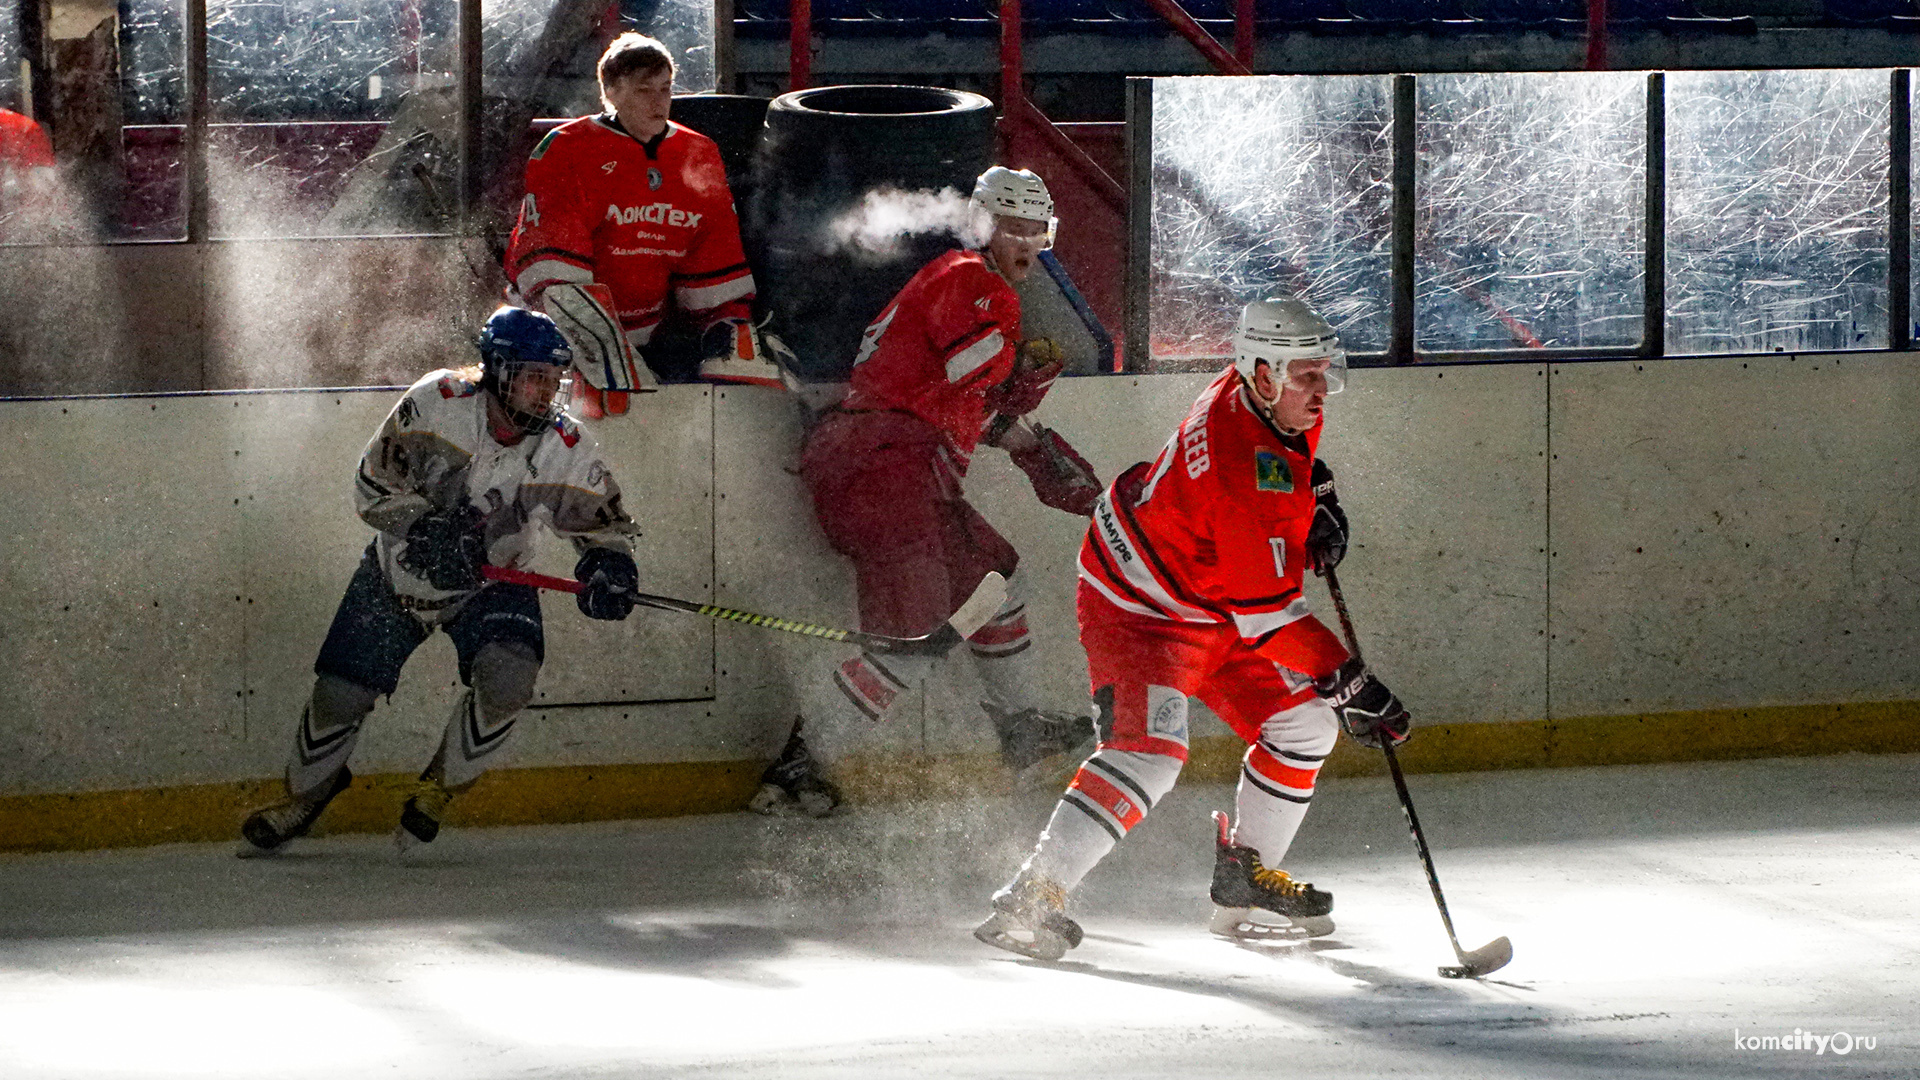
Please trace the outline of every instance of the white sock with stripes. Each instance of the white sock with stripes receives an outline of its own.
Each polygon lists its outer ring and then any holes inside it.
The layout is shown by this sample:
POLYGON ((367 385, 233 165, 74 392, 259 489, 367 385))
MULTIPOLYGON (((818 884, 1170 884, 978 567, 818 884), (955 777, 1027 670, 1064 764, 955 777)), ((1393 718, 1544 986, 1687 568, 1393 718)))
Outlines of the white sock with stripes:
POLYGON ((1173 787, 1184 762, 1171 756, 1101 748, 1087 759, 1056 808, 1033 853, 1021 869, 1021 877, 1042 876, 1071 891, 1117 843, 1173 787))
POLYGON ((1278 868, 1307 812, 1320 767, 1337 738, 1337 717, 1322 699, 1316 698, 1270 717, 1262 727, 1260 740, 1248 749, 1237 788, 1234 842, 1254 849, 1264 867, 1278 868))

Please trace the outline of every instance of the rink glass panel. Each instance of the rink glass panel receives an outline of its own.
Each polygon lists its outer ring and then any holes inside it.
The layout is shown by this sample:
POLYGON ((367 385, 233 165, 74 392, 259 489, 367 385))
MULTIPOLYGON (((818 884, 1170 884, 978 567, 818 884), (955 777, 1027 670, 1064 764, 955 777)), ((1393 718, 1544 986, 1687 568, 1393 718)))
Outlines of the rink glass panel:
POLYGON ((1884 71, 1778 71, 1674 72, 1667 76, 1667 351, 1671 354, 1734 353, 1887 348, 1888 344, 1887 263, 1888 209, 1887 76, 1884 71))
POLYGON ((183 0, 126 0, 119 10, 120 106, 122 115, 125 180, 118 216, 108 225, 112 237, 129 240, 180 240, 187 235, 186 118, 187 108, 185 10, 183 0))
POLYGON ((1164 78, 1153 81, 1152 253, 1150 307, 1150 355, 1156 372, 1213 368, 1228 354, 1239 309, 1250 300, 1278 293, 1301 296, 1331 321, 1351 351, 1379 352, 1388 346, 1392 215, 1391 178, 1392 81, 1387 76, 1279 76, 1252 78, 1164 78))
POLYGON ((457 207, 458 107, 455 88, 456 4, 449 0, 212 0, 208 6, 208 68, 211 120, 208 136, 209 231, 215 237, 356 236, 450 232, 457 207))
POLYGON ((1416 85, 1415 325, 1418 348, 1435 350, 1521 349, 1634 346, 1643 338, 1645 229, 1646 79, 1640 73, 1422 75, 1416 85))

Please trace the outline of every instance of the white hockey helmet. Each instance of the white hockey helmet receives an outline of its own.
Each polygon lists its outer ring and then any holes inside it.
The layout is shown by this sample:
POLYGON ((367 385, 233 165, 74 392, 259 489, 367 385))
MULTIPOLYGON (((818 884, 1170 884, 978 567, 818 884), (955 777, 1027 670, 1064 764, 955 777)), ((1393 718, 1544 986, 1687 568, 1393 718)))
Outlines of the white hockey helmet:
POLYGON ((970 199, 992 214, 1052 223, 1054 216, 1053 201, 1043 180, 1031 170, 1014 170, 1001 166, 992 166, 978 177, 970 199))
POLYGON ((1329 395, 1343 390, 1346 371, 1346 355, 1337 335, 1329 323, 1304 302, 1288 297, 1254 301, 1244 306, 1235 334, 1235 367, 1251 387, 1257 363, 1265 360, 1273 370, 1276 379, 1284 383, 1290 362, 1325 359, 1330 361, 1326 374, 1329 395))

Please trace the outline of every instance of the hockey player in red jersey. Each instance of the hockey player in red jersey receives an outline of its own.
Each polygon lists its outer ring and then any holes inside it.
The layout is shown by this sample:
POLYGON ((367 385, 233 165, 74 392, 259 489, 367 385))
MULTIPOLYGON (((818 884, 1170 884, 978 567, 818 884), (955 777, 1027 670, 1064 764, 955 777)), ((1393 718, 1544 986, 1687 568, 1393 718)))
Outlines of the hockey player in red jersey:
POLYGON ((1081 930, 1064 912, 1067 895, 1173 786, 1188 753, 1188 697, 1200 697, 1249 744, 1238 786, 1234 828, 1218 814, 1213 931, 1230 937, 1330 933, 1332 896, 1278 869, 1306 812, 1320 767, 1341 728, 1365 744, 1405 740, 1410 720, 1398 701, 1307 609, 1301 590, 1305 571, 1337 565, 1347 545, 1347 523, 1334 494, 1330 470, 1316 458, 1325 399, 1344 383, 1345 356, 1331 327, 1304 303, 1286 298, 1247 304, 1236 332, 1236 360, 1202 393, 1159 457, 1124 471, 1098 501, 1079 559, 1078 615, 1099 717, 1099 746, 1078 772, 1018 875, 993 897, 993 913, 974 933, 984 942, 1037 958, 1055 959, 1080 942, 1081 930))
MULTIPOLYGON (((1051 341, 1021 342, 1020 301, 1012 286, 1032 271, 1054 228, 1052 200, 1038 175, 994 166, 978 178, 973 195, 986 239, 984 250, 951 250, 922 268, 865 331, 852 371, 850 393, 809 433, 800 464, 826 537, 855 564, 861 629, 896 636, 922 635, 944 622, 991 570, 1009 577, 1009 600, 969 642, 986 698, 981 704, 996 729, 1005 763, 1017 770, 1075 745, 1092 732, 1088 720, 1043 711, 1030 684, 1030 641, 1014 548, 965 500, 961 482, 981 441, 1005 449, 1028 475, 1041 502, 1071 513, 1087 515, 1101 488, 1091 469, 1057 433, 1025 423, 1063 367, 1051 341)), ((929 660, 861 655, 838 667, 831 679, 849 706, 845 720, 881 719, 899 696, 932 672, 929 660)), ((795 736, 768 772, 754 808, 768 811, 796 799, 807 813, 829 813, 838 795, 814 770, 803 740, 795 736)))
POLYGON ((506 255, 506 272, 519 299, 552 317, 572 344, 587 385, 580 389, 585 415, 625 412, 628 393, 655 385, 639 356, 675 309, 696 320, 703 334, 700 376, 713 381, 781 386, 779 369, 766 355, 764 340, 750 319, 755 283, 742 249, 737 215, 718 148, 710 139, 668 119, 675 65, 664 44, 629 32, 613 40, 599 61, 598 75, 605 112, 565 123, 547 134, 531 154, 519 218, 506 255))
POLYGON ((58 188, 56 164, 51 141, 45 129, 31 118, 10 110, 0 109, 0 241, 43 242, 54 239, 52 232, 57 220, 58 188))
POLYGON ((488 319, 479 337, 479 368, 430 372, 407 391, 366 446, 354 483, 358 514, 376 533, 350 582, 315 662, 315 684, 294 734, 283 801, 249 815, 242 827, 246 854, 273 851, 307 832, 331 800, 353 780, 347 765, 364 721, 381 695, 392 695, 405 662, 439 628, 453 640, 465 691, 456 701, 438 749, 403 806, 395 838, 402 846, 434 840, 448 802, 503 759, 519 714, 532 698, 545 651, 540 599, 530 586, 483 581, 483 565, 516 566, 532 556, 537 525, 572 543, 579 555, 574 576, 586 584, 577 601, 587 617, 619 621, 632 611, 637 579, 630 538, 638 532, 592 437, 564 413, 567 371, 575 359, 550 318, 524 309, 503 306, 488 319))

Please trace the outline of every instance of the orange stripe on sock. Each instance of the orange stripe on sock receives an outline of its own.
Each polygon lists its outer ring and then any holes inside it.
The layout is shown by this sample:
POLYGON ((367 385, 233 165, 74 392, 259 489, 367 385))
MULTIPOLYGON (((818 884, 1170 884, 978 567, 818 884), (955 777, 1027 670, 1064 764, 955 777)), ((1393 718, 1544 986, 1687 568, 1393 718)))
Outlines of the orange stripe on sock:
POLYGON ((1077 789, 1111 814, 1129 832, 1144 816, 1144 810, 1131 795, 1122 791, 1102 777, 1082 767, 1070 785, 1070 789, 1077 789))
POLYGON ((1318 767, 1307 769, 1284 762, 1256 743, 1251 749, 1247 760, 1250 767, 1261 776, 1287 788, 1310 792, 1314 789, 1317 777, 1318 767))

